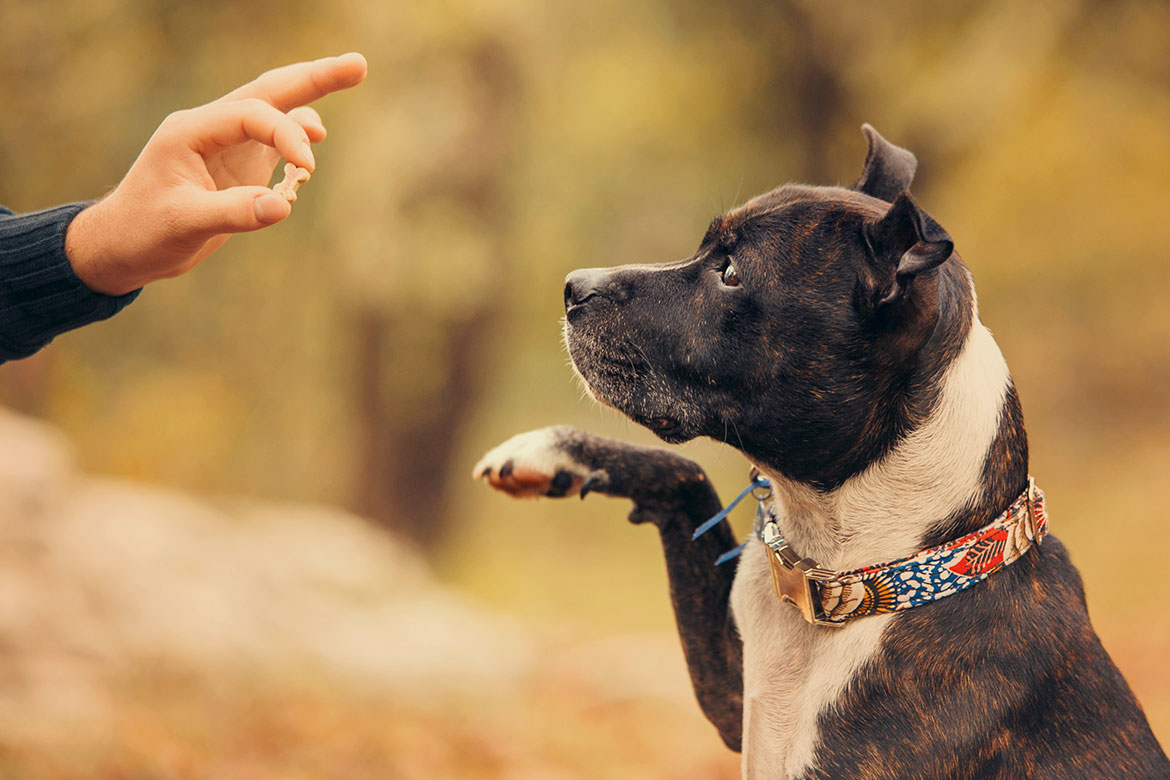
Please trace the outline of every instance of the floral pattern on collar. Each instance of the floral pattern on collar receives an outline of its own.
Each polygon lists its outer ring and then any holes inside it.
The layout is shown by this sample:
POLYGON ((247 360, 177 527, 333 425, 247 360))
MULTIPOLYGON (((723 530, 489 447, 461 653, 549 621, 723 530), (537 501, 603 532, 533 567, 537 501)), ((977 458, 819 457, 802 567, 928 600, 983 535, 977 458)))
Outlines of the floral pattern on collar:
MULTIPOLYGON (((952 595, 972 586, 1020 558, 1046 535, 1048 526, 1043 494, 1030 477, 1028 488, 1000 515, 981 529, 955 540, 902 559, 868 566, 811 580, 814 601, 819 601, 818 622, 840 624, 855 618, 909 609, 952 595)), ((757 535, 774 551, 788 545, 780 535, 773 508, 761 504, 756 525, 757 535), (775 528, 765 535, 765 527, 773 524, 775 528)))

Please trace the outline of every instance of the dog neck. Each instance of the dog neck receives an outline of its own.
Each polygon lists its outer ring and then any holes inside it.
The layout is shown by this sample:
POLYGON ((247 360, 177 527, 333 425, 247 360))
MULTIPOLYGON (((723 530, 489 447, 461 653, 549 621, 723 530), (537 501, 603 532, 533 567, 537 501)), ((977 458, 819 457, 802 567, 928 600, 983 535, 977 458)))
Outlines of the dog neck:
MULTIPOLYGON (((942 374, 936 403, 927 418, 874 463, 833 490, 823 491, 760 468, 772 481, 777 512, 784 534, 798 555, 814 559, 824 567, 844 571, 908 556, 922 549, 934 536, 990 520, 1002 507, 982 518, 1001 498, 984 490, 996 443, 1005 440, 1004 424, 1016 425, 1018 415, 1004 415, 1005 408, 1018 409, 1007 366, 989 331, 979 321, 975 314, 963 350, 942 374)), ((1017 476, 1026 481, 1026 444, 1021 475, 1005 475, 1004 484, 1015 487, 1018 495, 1017 476)), ((1022 428, 1012 440, 1023 440, 1022 428)))

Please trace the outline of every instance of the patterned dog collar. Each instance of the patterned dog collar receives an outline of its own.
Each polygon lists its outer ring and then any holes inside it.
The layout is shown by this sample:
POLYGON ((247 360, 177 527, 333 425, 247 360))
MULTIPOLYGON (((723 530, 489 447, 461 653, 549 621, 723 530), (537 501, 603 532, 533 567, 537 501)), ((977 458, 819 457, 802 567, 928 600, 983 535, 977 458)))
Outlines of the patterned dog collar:
POLYGON ((822 568, 813 560, 799 557, 783 538, 773 510, 760 502, 756 520, 756 534, 770 550, 769 559, 774 589, 781 601, 794 605, 808 622, 817 625, 840 626, 851 619, 912 608, 952 595, 972 586, 1021 557, 1047 533, 1048 524, 1042 493, 1029 476, 1028 488, 1000 515, 985 527, 963 537, 897 561, 869 566, 843 573, 822 568))

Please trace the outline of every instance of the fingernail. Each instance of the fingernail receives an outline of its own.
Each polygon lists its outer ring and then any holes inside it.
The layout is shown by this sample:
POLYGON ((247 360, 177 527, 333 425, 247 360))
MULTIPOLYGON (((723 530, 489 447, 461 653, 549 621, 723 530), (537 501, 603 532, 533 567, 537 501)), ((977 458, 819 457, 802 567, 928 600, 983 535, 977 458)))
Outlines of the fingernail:
POLYGON ((339 59, 346 58, 351 60, 355 60, 363 66, 363 73, 361 77, 364 79, 364 69, 368 69, 368 63, 364 55, 359 52, 347 52, 347 53, 339 56, 339 59))
POLYGON ((256 197, 253 204, 255 218, 262 224, 271 224, 279 221, 286 216, 286 200, 275 194, 263 194, 256 197))
POLYGON ((301 143, 300 152, 304 158, 308 161, 308 169, 311 170, 315 169, 315 159, 310 146, 308 143, 301 143))

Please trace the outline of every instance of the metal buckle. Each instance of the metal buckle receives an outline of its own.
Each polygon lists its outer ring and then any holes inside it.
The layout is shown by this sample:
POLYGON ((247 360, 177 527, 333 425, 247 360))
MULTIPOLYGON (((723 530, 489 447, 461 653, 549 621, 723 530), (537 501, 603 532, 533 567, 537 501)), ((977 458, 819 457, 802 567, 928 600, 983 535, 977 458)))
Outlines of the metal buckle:
POLYGON ((770 551, 769 559, 773 588, 779 600, 796 607, 807 622, 814 625, 841 627, 844 623, 828 621, 821 606, 819 582, 832 579, 835 573, 820 567, 813 560, 799 557, 779 535, 779 528, 773 520, 764 525, 764 540, 770 551), (769 544, 770 539, 775 545, 769 544))
MULTIPOLYGON (((759 503, 763 503, 772 497, 773 492, 770 484, 761 484, 754 486, 751 492, 752 497, 759 503)), ((758 467, 753 466, 749 472, 749 481, 754 484, 760 479, 761 473, 758 467)))
POLYGON ((1027 527, 1030 531, 1029 537, 1034 544, 1039 545, 1042 540, 1039 524, 1035 508, 1035 498, 1036 487, 1034 478, 1029 475, 1028 486, 1026 492, 1027 514, 1026 522, 1027 527))

